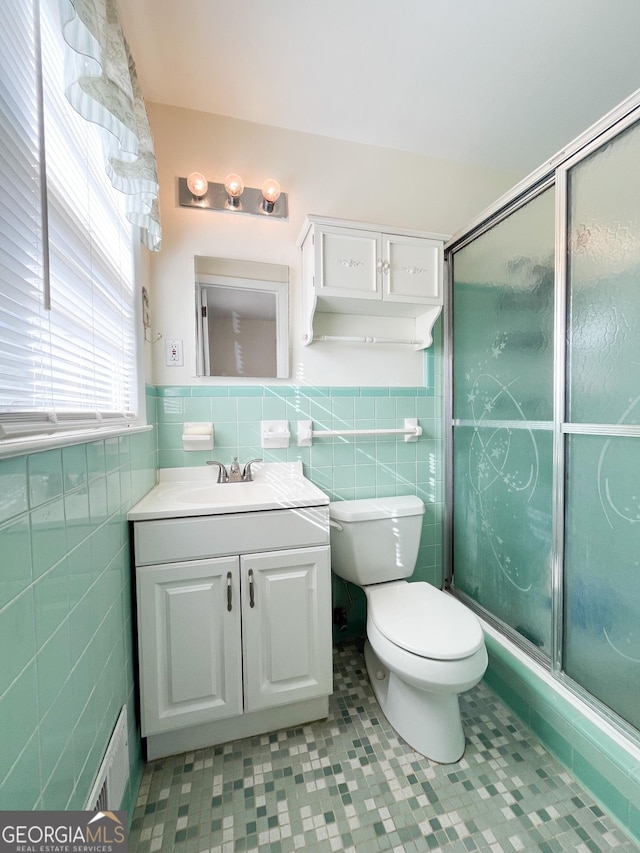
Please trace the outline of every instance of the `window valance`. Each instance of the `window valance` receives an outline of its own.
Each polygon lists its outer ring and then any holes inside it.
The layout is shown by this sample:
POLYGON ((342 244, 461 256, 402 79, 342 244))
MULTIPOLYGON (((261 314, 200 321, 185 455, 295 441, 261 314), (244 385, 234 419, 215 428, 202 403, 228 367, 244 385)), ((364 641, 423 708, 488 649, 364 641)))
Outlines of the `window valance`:
POLYGON ((127 217, 131 223, 141 228, 142 241, 147 248, 156 251, 160 248, 161 232, 158 204, 158 184, 153 142, 145 105, 137 78, 135 66, 120 24, 115 0, 59 0, 62 30, 67 48, 65 59, 65 93, 73 108, 86 119, 101 126, 106 168, 113 186, 127 196, 127 217))

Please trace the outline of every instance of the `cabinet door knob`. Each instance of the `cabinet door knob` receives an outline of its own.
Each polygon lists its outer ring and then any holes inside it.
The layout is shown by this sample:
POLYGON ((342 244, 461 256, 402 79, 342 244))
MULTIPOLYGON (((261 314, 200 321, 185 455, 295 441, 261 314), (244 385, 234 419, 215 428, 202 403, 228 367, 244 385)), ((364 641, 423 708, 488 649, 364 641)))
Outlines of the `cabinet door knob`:
POLYGON ((227 576, 227 610, 230 611, 232 610, 232 573, 228 571, 227 576))
POLYGON ((382 270, 384 274, 388 274, 390 269, 390 262, 386 259, 382 264, 382 270))
POLYGON ((376 268, 378 272, 382 272, 383 270, 384 265, 384 261, 380 258, 378 258, 376 264, 376 268))
POLYGON ((252 609, 255 605, 254 577, 254 573, 252 569, 249 569, 248 573, 249 579, 249 590, 250 606, 252 609))

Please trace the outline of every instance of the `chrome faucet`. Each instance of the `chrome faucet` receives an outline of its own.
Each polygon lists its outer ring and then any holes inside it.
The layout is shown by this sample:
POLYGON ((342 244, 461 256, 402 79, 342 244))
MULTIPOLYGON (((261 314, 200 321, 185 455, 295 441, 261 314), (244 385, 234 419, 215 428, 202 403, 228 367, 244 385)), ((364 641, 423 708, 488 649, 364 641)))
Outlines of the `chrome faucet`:
POLYGON ((242 471, 237 458, 235 456, 228 470, 222 463, 214 460, 207 460, 206 465, 218 465, 218 472, 217 483, 222 484, 227 483, 250 482, 253 480, 251 467, 254 463, 263 461, 260 459, 253 459, 249 461, 243 466, 242 471))

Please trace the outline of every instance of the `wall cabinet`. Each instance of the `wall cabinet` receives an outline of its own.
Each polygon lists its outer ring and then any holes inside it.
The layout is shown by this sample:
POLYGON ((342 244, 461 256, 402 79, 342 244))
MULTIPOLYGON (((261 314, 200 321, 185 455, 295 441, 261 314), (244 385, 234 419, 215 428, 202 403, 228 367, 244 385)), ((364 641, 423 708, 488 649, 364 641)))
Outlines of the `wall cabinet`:
POLYGON ((314 334, 315 313, 352 316, 353 338, 377 337, 367 334, 366 316, 377 316, 405 318, 405 337, 420 349, 430 344, 432 327, 440 313, 443 301, 443 247, 446 236, 308 216, 299 239, 302 255, 305 325, 304 344, 317 340, 329 340, 333 336, 314 334))
POLYGON ((259 525, 258 537, 244 534, 237 515, 135 522, 134 531, 136 558, 138 632, 142 734, 150 741, 159 736, 159 746, 150 748, 152 758, 171 750, 170 734, 185 728, 196 734, 196 741, 175 740, 179 752, 184 744, 204 745, 275 728, 269 709, 298 708, 303 716, 317 707, 308 701, 328 697, 332 688, 331 602, 327 507, 315 507, 249 514, 240 522, 259 525), (261 542, 273 547, 273 529, 279 531, 280 545, 261 552, 261 542), (184 540, 182 549, 174 533, 179 529, 184 540), (164 563, 155 562, 159 551, 167 555, 164 563), (235 547, 235 554, 217 554, 235 547), (305 539, 305 547, 285 547, 298 544, 305 539), (272 531, 261 538, 259 530, 272 531), (178 559, 183 552, 192 559, 178 559), (235 520, 239 536, 233 535, 235 520))

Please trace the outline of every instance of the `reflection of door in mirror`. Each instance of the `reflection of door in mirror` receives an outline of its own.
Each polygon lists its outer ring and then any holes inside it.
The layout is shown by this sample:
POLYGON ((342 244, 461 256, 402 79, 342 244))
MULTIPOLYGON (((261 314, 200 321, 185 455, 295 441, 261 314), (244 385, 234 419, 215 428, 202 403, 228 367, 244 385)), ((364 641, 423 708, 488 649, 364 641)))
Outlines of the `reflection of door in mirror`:
POLYGON ((226 376, 274 377, 277 373, 276 352, 276 297, 274 293, 251 289, 243 284, 242 289, 214 284, 201 285, 205 366, 209 375, 226 376))
POLYGON ((196 291, 198 322, 198 375, 233 377, 276 378, 288 377, 288 268, 272 265, 196 257, 196 291))

